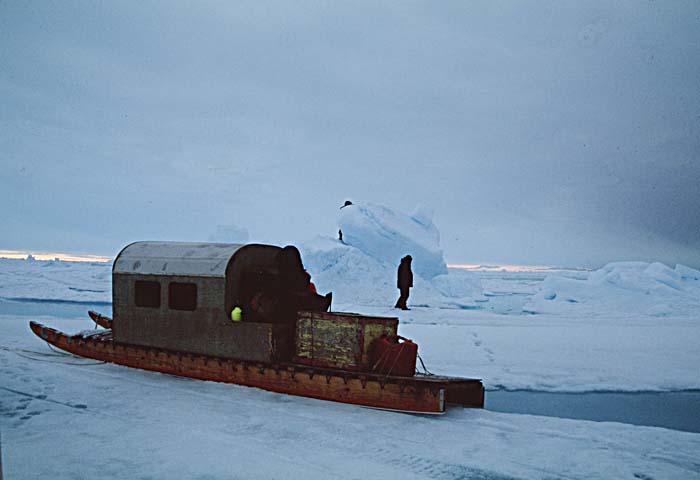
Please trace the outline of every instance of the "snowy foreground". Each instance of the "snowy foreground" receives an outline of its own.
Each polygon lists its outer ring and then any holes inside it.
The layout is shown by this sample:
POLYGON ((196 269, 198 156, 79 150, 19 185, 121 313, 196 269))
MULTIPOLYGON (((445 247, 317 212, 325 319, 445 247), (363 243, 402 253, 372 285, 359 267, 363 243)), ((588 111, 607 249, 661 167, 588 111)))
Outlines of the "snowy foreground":
MULTIPOLYGON (((419 479, 602 478, 657 479, 699 478, 700 435, 657 428, 498 413, 469 409, 452 410, 442 417, 417 416, 369 409, 272 393, 250 388, 186 379, 72 358, 39 356, 36 352, 47 352, 41 343, 27 332, 26 317, 0 316, 3 349, 0 353, 2 449, 5 478, 44 478, 61 479, 92 478, 206 479, 243 478, 357 478, 419 479)), ((40 319, 66 331, 90 327, 86 320, 44 318, 40 319)))
MULTIPOLYGON (((85 478, 214 479, 235 478, 432 478, 436 479, 581 478, 677 479, 700 478, 700 434, 657 428, 455 408, 442 417, 415 416, 287 396, 244 387, 204 382, 55 355, 27 329, 30 317, 70 333, 94 326, 86 317, 14 315, 0 313, 0 421, 4 478, 85 478)), ((475 309, 416 307, 400 314, 402 334, 416 340, 430 371, 483 378, 488 390, 497 388, 581 392, 596 390, 654 391, 700 389, 699 320, 688 292, 695 288, 693 278, 676 277, 678 294, 661 303, 669 307, 649 311, 610 308, 615 299, 595 273, 572 271, 549 276, 540 272, 481 272, 484 296, 475 309), (552 310, 533 314, 535 304, 552 310), (599 294, 586 297, 595 288, 599 294)), ((110 302, 110 265, 0 260, 0 298, 14 298, 15 305, 41 305, 47 313, 62 306, 56 300, 75 302, 110 302)), ((657 267, 628 265, 615 269, 608 282, 625 277, 630 295, 639 295, 628 283, 639 284, 670 273, 657 267)), ((335 304, 336 309, 395 316, 396 310, 371 304, 335 304)))

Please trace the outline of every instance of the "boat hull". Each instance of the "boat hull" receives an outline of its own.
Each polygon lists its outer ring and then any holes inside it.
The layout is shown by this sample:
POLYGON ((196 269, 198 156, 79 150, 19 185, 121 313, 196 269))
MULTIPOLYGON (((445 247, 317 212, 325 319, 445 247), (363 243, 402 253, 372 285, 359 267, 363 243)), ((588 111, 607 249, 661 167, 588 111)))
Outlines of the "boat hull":
POLYGON ((115 343, 110 330, 93 333, 69 335, 36 322, 30 322, 30 328, 37 336, 60 349, 84 357, 121 365, 175 375, 260 388, 269 391, 377 408, 428 414, 440 414, 446 411, 447 405, 454 404, 471 407, 483 407, 484 389, 481 380, 428 375, 404 377, 321 368, 289 363, 271 364, 192 354, 147 347, 115 343))

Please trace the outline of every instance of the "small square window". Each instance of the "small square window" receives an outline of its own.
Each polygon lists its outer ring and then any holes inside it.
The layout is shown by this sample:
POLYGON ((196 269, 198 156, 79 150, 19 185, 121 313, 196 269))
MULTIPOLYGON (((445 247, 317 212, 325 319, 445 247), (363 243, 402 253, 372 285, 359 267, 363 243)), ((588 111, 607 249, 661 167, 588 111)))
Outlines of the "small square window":
POLYGON ((195 311, 197 304, 197 286, 193 283, 187 283, 171 282, 169 286, 168 296, 169 300, 169 308, 175 310, 195 311))
POLYGON ((160 308, 160 301, 161 287, 159 282, 149 281, 135 281, 134 291, 135 305, 140 307, 153 308, 160 308))

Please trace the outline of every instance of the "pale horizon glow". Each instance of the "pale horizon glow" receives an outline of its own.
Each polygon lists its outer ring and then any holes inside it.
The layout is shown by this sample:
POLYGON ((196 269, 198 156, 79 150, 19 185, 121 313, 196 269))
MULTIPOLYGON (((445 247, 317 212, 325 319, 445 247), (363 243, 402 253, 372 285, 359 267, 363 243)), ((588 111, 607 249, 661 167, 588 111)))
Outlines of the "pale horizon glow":
MULTIPOLYGON (((114 259, 108 256, 82 253, 54 252, 42 252, 27 250, 18 250, 0 249, 0 258, 24 260, 30 255, 36 260, 41 261, 50 261, 55 260, 75 262, 110 262, 114 259)), ((515 272, 538 271, 549 271, 578 269, 585 270, 579 267, 561 267, 550 265, 505 264, 493 264, 481 263, 477 264, 457 263, 447 263, 448 268, 469 270, 476 271, 500 271, 515 272)))
POLYGON ((563 270, 590 270, 579 267, 562 267, 550 265, 504 264, 503 265, 497 264, 447 264, 448 268, 460 269, 476 271, 496 271, 519 272, 547 271, 549 272, 563 270))
POLYGON ((29 254, 36 260, 45 261, 55 260, 77 262, 108 262, 113 261, 111 257, 87 254, 79 254, 59 252, 39 252, 24 250, 0 250, 0 258, 11 259, 17 259, 26 260, 29 254))
MULTIPOLYGON (((447 267, 453 269, 459 269, 484 272, 496 272, 500 271, 513 272, 552 272, 566 270, 571 270, 592 271, 593 269, 580 266, 569 266, 518 264, 499 264, 496 262, 483 262, 481 263, 446 263, 447 267)), ((0 249, 0 259, 9 259, 26 260, 29 254, 37 261, 49 261, 56 260, 72 262, 109 262, 113 261, 113 257, 101 255, 82 253, 56 252, 21 250, 0 249)))

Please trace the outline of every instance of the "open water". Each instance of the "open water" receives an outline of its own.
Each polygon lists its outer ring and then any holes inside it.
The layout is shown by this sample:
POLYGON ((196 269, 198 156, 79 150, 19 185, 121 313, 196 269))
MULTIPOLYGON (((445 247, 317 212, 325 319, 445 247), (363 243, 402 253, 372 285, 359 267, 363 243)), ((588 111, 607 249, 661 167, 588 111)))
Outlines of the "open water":
POLYGON ((510 413, 528 414, 597 421, 616 422, 638 425, 663 427, 678 430, 700 433, 700 391, 660 392, 606 392, 560 393, 533 391, 511 391, 500 390, 485 392, 485 408, 494 411, 510 413))

